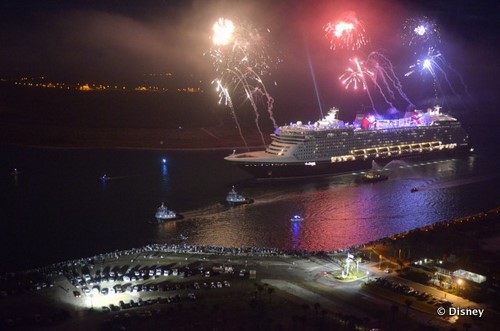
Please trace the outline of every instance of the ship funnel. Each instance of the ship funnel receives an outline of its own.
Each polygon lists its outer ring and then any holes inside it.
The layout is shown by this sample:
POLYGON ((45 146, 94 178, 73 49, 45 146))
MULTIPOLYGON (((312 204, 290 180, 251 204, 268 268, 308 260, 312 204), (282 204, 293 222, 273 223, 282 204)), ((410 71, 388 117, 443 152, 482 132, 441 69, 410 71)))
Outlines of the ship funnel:
POLYGON ((329 116, 330 114, 332 118, 333 116, 333 119, 338 120, 338 115, 339 109, 338 109, 334 107, 331 107, 329 111, 329 116))

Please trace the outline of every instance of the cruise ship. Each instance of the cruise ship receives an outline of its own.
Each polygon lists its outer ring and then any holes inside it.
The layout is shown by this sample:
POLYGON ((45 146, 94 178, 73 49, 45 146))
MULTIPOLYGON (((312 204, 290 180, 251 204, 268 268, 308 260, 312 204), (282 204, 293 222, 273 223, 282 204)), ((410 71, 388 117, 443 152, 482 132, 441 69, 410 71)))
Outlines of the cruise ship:
POLYGON ((259 179, 274 178, 285 178, 329 175, 370 169, 373 161, 383 164, 395 159, 414 157, 433 157, 469 151, 469 138, 458 119, 441 112, 441 107, 437 106, 423 111, 406 112, 402 119, 377 119, 371 114, 358 114, 352 123, 346 123, 338 118, 339 109, 335 108, 330 109, 326 117, 314 123, 303 124, 301 121, 277 128, 271 136, 272 141, 265 151, 256 151, 229 155, 224 159, 238 166, 259 179))

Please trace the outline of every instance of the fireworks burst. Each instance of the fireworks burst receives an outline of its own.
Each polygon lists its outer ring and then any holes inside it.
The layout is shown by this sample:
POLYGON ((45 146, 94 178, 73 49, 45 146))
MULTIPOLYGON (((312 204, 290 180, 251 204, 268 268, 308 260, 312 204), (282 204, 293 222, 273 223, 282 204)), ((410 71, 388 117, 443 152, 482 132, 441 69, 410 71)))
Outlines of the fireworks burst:
POLYGON ((427 50, 427 54, 423 57, 419 59, 413 64, 409 66, 410 71, 405 74, 406 77, 418 72, 424 75, 428 73, 432 76, 435 89, 435 98, 438 99, 438 90, 443 97, 446 93, 445 88, 447 87, 454 96, 461 100, 462 98, 460 93, 458 93, 455 86, 450 79, 449 74, 451 74, 460 82, 464 94, 469 95, 468 89, 462 77, 446 60, 442 53, 432 47, 427 50))
POLYGON ((434 47, 441 42, 439 29, 437 25, 434 21, 430 20, 425 16, 418 18, 411 18, 406 20, 403 27, 404 32, 402 37, 405 43, 409 46, 419 46, 425 48, 434 47))
POLYGON ((264 145, 265 141, 259 125, 258 103, 262 103, 266 106, 270 119, 276 129, 277 125, 272 110, 274 101, 264 85, 262 77, 270 74, 271 68, 278 62, 269 55, 266 39, 262 32, 248 24, 243 23, 236 25, 229 19, 220 18, 213 26, 213 33, 212 38, 213 46, 209 52, 218 77, 211 82, 216 85, 216 89, 219 94, 219 103, 223 103, 230 108, 243 140, 244 140, 237 118, 232 97, 237 93, 243 93, 244 100, 249 102, 255 113, 255 122, 264 145))
POLYGON ((370 78, 373 78, 374 73, 366 68, 364 61, 359 61, 355 58, 349 60, 356 65, 353 67, 349 67, 344 74, 339 77, 339 79, 346 89, 352 86, 356 90, 360 84, 363 88, 363 90, 367 90, 367 86, 366 82, 365 75, 370 78))
MULTIPOLYGON (((437 24, 425 16, 417 18, 410 18, 405 21, 403 38, 406 45, 410 46, 415 54, 426 52, 426 56, 422 57, 409 67, 409 71, 404 75, 407 77, 417 72, 423 75, 427 73, 432 77, 437 102, 438 90, 444 97, 445 89, 461 100, 461 96, 457 92, 468 95, 467 87, 460 74, 449 65, 442 54, 436 50, 436 45, 441 42, 440 32, 437 24), (456 83, 461 82, 461 89, 456 83)), ((403 90, 403 86, 395 72, 392 62, 382 53, 374 51, 365 58, 358 58, 350 59, 351 66, 338 78, 345 89, 363 90, 368 96, 375 112, 375 102, 383 101, 395 110, 395 105, 410 108, 415 106, 403 90)), ((353 51, 368 43, 363 26, 353 13, 346 13, 339 20, 328 23, 324 28, 332 50, 341 48, 353 51)))
POLYGON ((343 48, 352 50, 356 50, 369 42, 365 36, 365 30, 363 25, 356 17, 354 13, 350 12, 351 13, 346 13, 337 21, 330 22, 325 25, 324 30, 326 32, 326 36, 330 42, 330 47, 333 51, 338 48, 343 48))
POLYGON ((416 63, 409 66, 410 71, 405 74, 406 78, 416 72, 423 73, 427 71, 434 77, 436 73, 435 70, 439 67, 438 62, 443 55, 432 47, 428 49, 426 56, 420 59, 417 59, 416 63))
POLYGON ((350 59, 351 62, 354 62, 355 65, 354 68, 348 68, 345 73, 341 76, 339 78, 347 90, 351 84, 356 91, 359 84, 363 85, 363 90, 366 91, 372 105, 373 109, 375 109, 375 106, 366 82, 366 77, 373 79, 374 75, 373 72, 367 69, 364 61, 359 61, 355 57, 354 60, 350 59))
POLYGON ((220 18, 213 26, 213 31, 214 33, 212 37, 213 44, 217 46, 222 46, 226 45, 230 43, 235 29, 233 22, 231 20, 220 18))

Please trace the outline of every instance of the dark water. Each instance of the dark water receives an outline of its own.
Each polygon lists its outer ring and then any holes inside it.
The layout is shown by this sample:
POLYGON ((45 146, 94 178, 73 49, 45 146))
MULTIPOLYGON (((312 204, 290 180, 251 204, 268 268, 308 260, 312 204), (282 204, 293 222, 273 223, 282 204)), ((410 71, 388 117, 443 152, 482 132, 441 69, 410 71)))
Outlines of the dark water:
POLYGON ((174 152, 126 150, 70 150, 3 147, 0 169, 0 221, 2 225, 0 244, 1 272, 28 268, 68 259, 88 256, 104 252, 141 246, 148 243, 175 243, 180 233, 188 236, 188 244, 235 246, 259 246, 316 250, 329 250, 358 244, 433 223, 496 207, 500 201, 499 158, 484 155, 440 160, 436 162, 395 161, 386 166, 389 181, 370 184, 359 184, 359 174, 295 181, 253 182, 247 174, 225 162, 222 158, 230 151, 192 152, 174 152), (255 199, 255 204, 231 208, 224 207, 219 204, 234 183, 241 192, 255 199), (184 215, 184 220, 158 225, 148 224, 161 202, 184 215), (291 223, 289 217, 299 212, 306 220, 301 223, 291 223), (107 182, 99 179, 104 173, 110 178, 107 182), (10 173, 16 167, 20 172, 16 177, 10 173), (419 187, 419 192, 410 193, 411 187, 419 187))

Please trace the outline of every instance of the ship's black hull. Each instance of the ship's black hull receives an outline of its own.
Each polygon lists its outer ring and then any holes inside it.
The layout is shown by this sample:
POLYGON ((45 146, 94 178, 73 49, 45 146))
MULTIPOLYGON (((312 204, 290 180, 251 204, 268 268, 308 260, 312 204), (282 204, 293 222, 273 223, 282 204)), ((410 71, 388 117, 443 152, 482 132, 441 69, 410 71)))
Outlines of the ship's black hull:
POLYGON ((349 173, 371 169, 374 161, 383 166, 394 160, 415 159, 432 159, 469 154, 469 149, 464 147, 460 149, 441 151, 436 151, 418 154, 414 154, 394 157, 374 158, 332 163, 327 161, 321 162, 316 161, 314 165, 306 165, 306 162, 290 163, 274 163, 270 164, 262 163, 245 163, 239 162, 235 164, 245 171, 249 173, 257 179, 288 179, 306 177, 312 177, 333 175, 338 174, 349 173))

